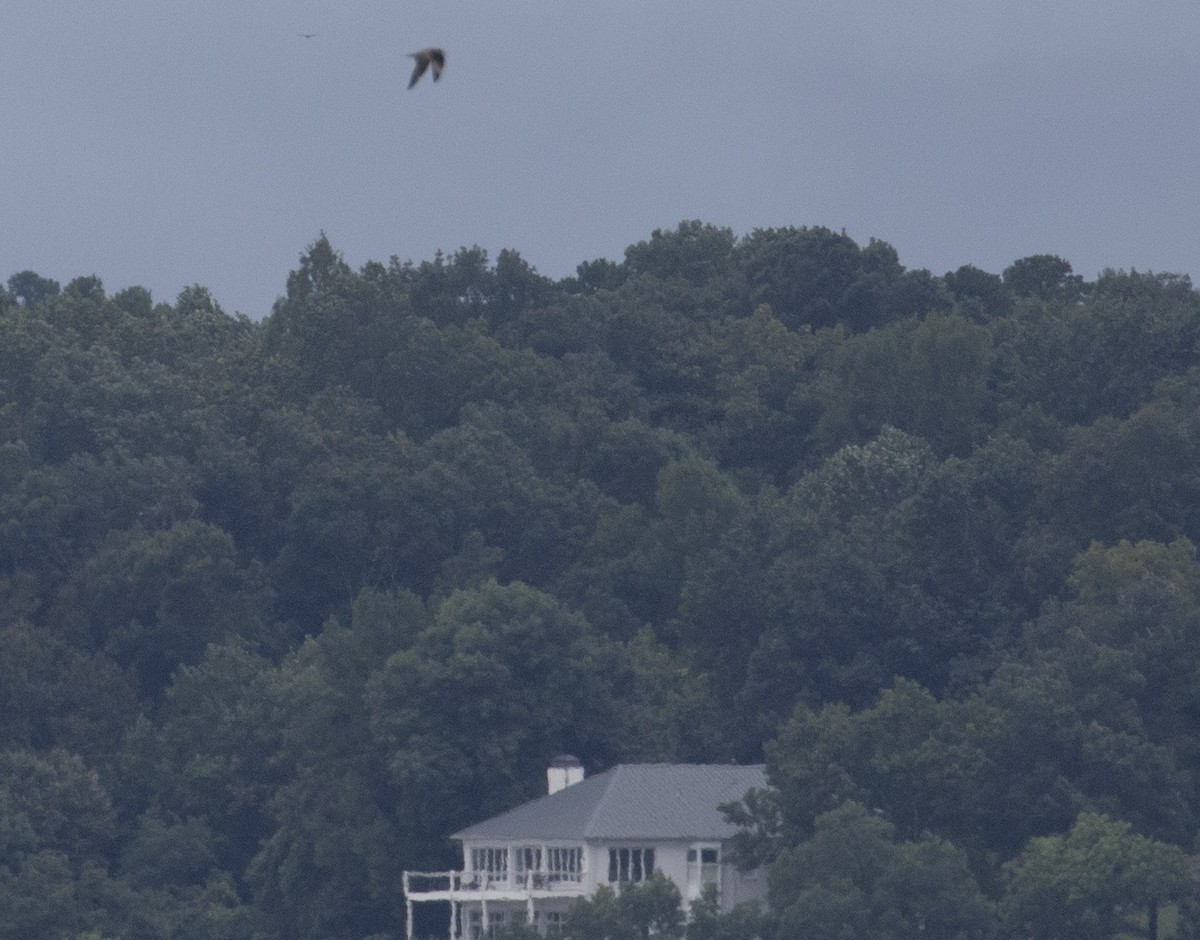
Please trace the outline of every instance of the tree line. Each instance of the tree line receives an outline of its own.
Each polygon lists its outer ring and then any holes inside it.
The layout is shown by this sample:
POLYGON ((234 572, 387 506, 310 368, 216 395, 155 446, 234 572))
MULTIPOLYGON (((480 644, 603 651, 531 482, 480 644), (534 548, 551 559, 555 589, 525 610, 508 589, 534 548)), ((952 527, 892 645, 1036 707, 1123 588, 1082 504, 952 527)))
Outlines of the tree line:
MULTIPOLYGON (((390 260, 352 269, 323 235, 305 250, 267 318, 227 314, 200 285, 163 304, 140 286, 109 293, 94 274, 61 284, 27 270, 9 277, 0 305, 0 937, 357 940, 404 935, 400 872, 457 865, 447 834, 540 793, 548 756, 574 752, 594 771, 627 761, 766 762, 773 788, 732 805, 742 862, 770 866, 769 908, 724 914, 701 905, 686 928, 691 939, 1194 937, 1200 757, 1200 298, 1186 275, 1107 270, 1088 282, 1056 255, 1030 255, 997 274, 966 266, 940 276, 904 267, 892 246, 814 227, 762 229, 745 235, 689 221, 553 281, 513 252, 467 248, 418 263, 390 260)), ((569 925, 578 939, 681 932, 656 887, 582 905, 569 925)))

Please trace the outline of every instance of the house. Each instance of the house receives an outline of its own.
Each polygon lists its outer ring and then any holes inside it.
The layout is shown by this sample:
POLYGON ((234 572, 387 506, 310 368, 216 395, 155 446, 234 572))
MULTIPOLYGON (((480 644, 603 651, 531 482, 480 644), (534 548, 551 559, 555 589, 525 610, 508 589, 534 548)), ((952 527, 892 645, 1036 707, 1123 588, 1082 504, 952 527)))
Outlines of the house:
POLYGON ((765 894, 765 880, 760 872, 740 873, 728 858, 729 841, 736 831, 717 807, 742 798, 748 789, 767 787, 763 766, 659 764, 622 764, 585 779, 582 766, 574 757, 561 756, 547 770, 548 794, 452 835, 462 846, 463 870, 437 873, 404 873, 409 940, 413 938, 413 905, 434 902, 450 904, 450 940, 480 940, 501 924, 523 919, 548 936, 557 933, 572 902, 607 884, 620 891, 621 885, 640 882, 659 870, 676 883, 686 904, 699 897, 706 885, 715 885, 723 908, 765 894))

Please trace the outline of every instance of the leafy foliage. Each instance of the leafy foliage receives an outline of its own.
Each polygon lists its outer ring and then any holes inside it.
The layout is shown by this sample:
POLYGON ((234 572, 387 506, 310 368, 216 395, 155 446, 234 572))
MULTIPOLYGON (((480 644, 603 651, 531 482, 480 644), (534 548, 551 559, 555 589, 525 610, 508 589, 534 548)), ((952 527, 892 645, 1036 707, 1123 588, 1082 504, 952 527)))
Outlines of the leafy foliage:
POLYGON ((228 315, 199 284, 164 304, 136 285, 109 295, 97 275, 59 283, 22 270, 0 300, 0 937, 397 938, 406 929, 400 872, 455 864, 447 833, 538 793, 547 757, 568 750, 596 769, 621 761, 766 761, 773 786, 729 806, 743 863, 770 869, 771 908, 722 911, 702 898, 685 924, 668 882, 596 897, 572 914, 578 936, 679 935, 697 938, 1114 936, 1134 930, 1190 937, 1200 928, 1184 862, 1200 828, 1200 511, 1200 298, 1185 275, 1107 270, 1089 283, 1056 255, 1030 254, 997 275, 967 266, 941 276, 904 268, 894 247, 815 227, 760 229, 746 235, 688 220, 554 282, 507 248, 492 262, 477 245, 426 261, 348 265, 323 234, 302 255, 271 315, 260 324, 228 315))
POLYGON ((564 926, 564 935, 572 940, 646 940, 653 936, 660 936, 667 940, 683 935, 683 915, 680 892, 676 884, 659 871, 650 878, 640 883, 624 885, 618 895, 610 886, 601 886, 592 897, 579 900, 572 905, 564 926))

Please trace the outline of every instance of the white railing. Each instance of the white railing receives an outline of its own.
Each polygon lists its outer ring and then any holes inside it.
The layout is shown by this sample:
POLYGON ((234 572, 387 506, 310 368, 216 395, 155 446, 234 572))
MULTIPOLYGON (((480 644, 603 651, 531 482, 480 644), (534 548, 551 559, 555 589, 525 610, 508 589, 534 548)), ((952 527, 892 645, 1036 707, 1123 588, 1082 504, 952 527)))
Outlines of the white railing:
POLYGON ((533 872, 505 873, 461 871, 440 872, 404 872, 404 888, 406 896, 418 901, 421 895, 436 894, 474 894, 490 892, 578 891, 582 885, 582 876, 577 873, 555 873, 533 872))

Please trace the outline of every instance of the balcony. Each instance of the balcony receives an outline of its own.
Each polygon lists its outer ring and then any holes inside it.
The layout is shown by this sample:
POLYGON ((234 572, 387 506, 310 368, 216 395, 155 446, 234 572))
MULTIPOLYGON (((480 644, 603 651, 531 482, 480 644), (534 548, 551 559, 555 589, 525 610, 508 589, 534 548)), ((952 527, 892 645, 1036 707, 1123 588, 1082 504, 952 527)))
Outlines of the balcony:
POLYGON ((405 897, 411 901, 447 901, 460 902, 502 900, 522 901, 536 898, 577 897, 585 894, 582 880, 578 873, 562 874, 529 871, 509 873, 461 871, 442 872, 405 872, 403 878, 405 897))

